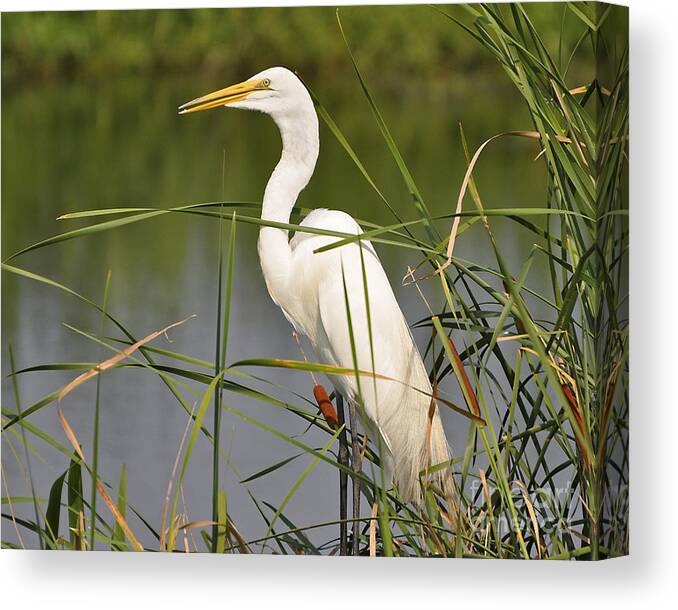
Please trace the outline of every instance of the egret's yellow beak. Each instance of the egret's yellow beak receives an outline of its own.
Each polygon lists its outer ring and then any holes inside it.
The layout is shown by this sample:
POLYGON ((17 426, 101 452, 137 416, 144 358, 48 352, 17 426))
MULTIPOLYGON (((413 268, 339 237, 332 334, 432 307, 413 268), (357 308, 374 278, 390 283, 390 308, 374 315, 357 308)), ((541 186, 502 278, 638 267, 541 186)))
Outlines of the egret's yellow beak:
POLYGON ((243 100, 253 91, 268 89, 269 82, 266 78, 262 80, 253 80, 242 82, 208 94, 190 101, 184 104, 179 107, 179 114, 185 114, 210 109, 243 100))

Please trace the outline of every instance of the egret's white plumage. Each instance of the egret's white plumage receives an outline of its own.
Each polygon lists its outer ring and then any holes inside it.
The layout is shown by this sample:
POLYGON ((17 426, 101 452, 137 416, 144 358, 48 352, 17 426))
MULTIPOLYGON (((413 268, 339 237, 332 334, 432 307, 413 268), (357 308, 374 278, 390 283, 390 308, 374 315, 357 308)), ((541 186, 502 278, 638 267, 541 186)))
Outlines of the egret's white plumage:
MULTIPOLYGON (((258 248, 264 277, 269 293, 296 330, 308 337, 320 361, 339 367, 371 371, 399 382, 354 375, 339 375, 331 377, 336 389, 350 401, 360 394, 367 419, 368 435, 378 443, 389 481, 393 477, 401 496, 407 500, 421 501, 418 473, 426 467, 449 459, 448 445, 438 412, 433 413, 428 450, 427 440, 431 387, 423 362, 376 252, 369 241, 355 242, 321 253, 313 253, 320 247, 338 241, 337 237, 297 232, 290 241, 287 230, 271 227, 261 227, 258 248), (357 361, 353 357, 346 304, 348 300, 357 361), (372 344, 371 346, 366 303, 369 299, 372 344)), ((282 155, 269 180, 263 198, 262 219, 287 224, 298 196, 312 177, 319 151, 318 120, 310 95, 299 79, 288 69, 277 67, 260 72, 245 82, 197 99, 183 106, 183 113, 223 105, 264 112, 272 117, 279 129, 282 141, 282 155)), ((305 216, 303 226, 351 234, 361 234, 361 228, 351 216, 341 211, 318 209, 305 216)))

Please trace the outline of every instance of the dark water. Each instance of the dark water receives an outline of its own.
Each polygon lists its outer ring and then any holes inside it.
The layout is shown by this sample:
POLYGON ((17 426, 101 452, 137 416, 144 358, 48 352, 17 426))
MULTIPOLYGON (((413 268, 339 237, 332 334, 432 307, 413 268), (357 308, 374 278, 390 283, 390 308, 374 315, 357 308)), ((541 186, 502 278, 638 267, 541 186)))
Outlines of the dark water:
MULTIPOLYGON (((3 88, 2 131, 2 258, 39 239, 83 225, 81 221, 56 221, 57 215, 69 211, 117 206, 165 207, 220 199, 235 200, 258 201, 279 153, 278 135, 272 121, 259 114, 219 110, 178 118, 175 107, 181 102, 249 75, 249 71, 219 81, 185 78, 105 80, 3 88)), ((107 271, 112 270, 109 310, 138 337, 192 314, 198 316, 154 345, 209 360, 214 358, 218 226, 214 220, 184 215, 168 215, 121 229, 56 245, 15 259, 11 264, 51 277, 100 303, 107 271)), ((498 69, 495 81, 485 75, 474 95, 472 73, 463 98, 454 91, 427 98, 425 84, 412 74, 407 92, 374 90, 394 136, 434 215, 451 211, 465 170, 457 125, 462 121, 472 148, 502 130, 530 128, 522 103, 498 69)), ((160 380, 147 371, 125 369, 105 373, 102 378, 100 474, 114 484, 123 463, 127 466, 128 500, 157 528, 169 476, 188 417, 160 380)), ((53 288, 4 273, 2 306, 3 406, 15 410, 15 399, 9 381, 8 345, 12 343, 18 367, 65 361, 100 361, 112 353, 64 327, 63 322, 96 334, 100 323, 97 311, 53 288)), ((265 534, 266 526, 247 493, 278 506, 310 460, 305 456, 245 487, 238 480, 298 452, 293 446, 226 413, 221 436, 231 463, 222 462, 222 485, 228 495, 228 512, 247 539, 265 534)), ((256 227, 240 224, 237 231, 235 276, 227 361, 253 357, 301 358, 288 324, 267 295, 256 256, 256 227)), ((401 178, 352 76, 312 85, 386 195, 404 218, 416 218, 401 178)), ((393 219, 326 128, 322 126, 320 159, 314 178, 299 203, 306 207, 332 207, 380 224, 393 219)), ((544 177, 533 143, 507 140, 490 147, 477 168, 483 201, 490 207, 542 205, 544 177)), ((337 474, 322 462, 311 472, 284 512, 298 526, 337 518, 337 474)), ((200 437, 183 484, 190 520, 208 519, 211 511, 211 447, 200 437)), ((269 404, 226 393, 224 402, 314 447, 322 447, 328 438, 307 428, 303 421, 269 404)), ((414 322, 426 314, 415 289, 399 285, 407 266, 419 263, 415 252, 380 246, 380 254, 408 320, 414 322)), ((89 382, 67 398, 63 408, 89 457, 91 453, 95 386, 89 382)), ((30 455, 37 495, 46 499, 51 483, 66 469, 66 458, 32 437, 41 456, 30 455)), ((20 376, 19 385, 23 408, 67 383, 75 373, 38 372, 20 376)), ((263 375, 286 389, 257 386, 276 396, 299 404, 292 391, 311 398, 312 382, 309 375, 267 369, 263 375)), ((4 436, 2 459, 11 496, 30 495, 27 484, 9 445, 20 452, 19 438, 13 433, 4 436)), ((497 220, 494 225, 517 272, 532 242, 513 225, 497 220)), ((491 262, 488 242, 476 226, 458 239, 458 253, 472 261, 491 262)), ((31 421, 67 446, 53 404, 34 415, 31 421)), ((453 447, 463 445, 468 427, 464 418, 445 412, 443 421, 453 447)), ((134 517, 130 523, 145 543, 153 542, 134 517)), ((16 541, 14 529, 4 521, 3 539, 16 541)), ((199 387, 184 393, 190 405, 200 398, 199 387)), ((415 333, 420 346, 427 340, 428 330, 415 333)), ((31 515, 30 505, 16 505, 20 514, 31 515)), ((27 545, 38 544, 34 536, 23 535, 27 545)), ((437 286, 425 286, 428 294, 437 294, 437 286)), ((110 325, 104 333, 117 335, 110 325)))

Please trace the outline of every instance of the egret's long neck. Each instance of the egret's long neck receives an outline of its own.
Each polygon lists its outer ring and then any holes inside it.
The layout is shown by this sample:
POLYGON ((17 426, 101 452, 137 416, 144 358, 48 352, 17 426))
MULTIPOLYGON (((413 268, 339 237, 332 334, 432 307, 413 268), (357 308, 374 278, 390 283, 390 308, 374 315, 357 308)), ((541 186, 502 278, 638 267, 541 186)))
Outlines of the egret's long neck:
MULTIPOLYGON (((294 114, 281 117, 273 117, 280 131, 282 140, 282 155, 267 184, 263 198, 262 219, 282 223, 289 223, 290 215, 299 194, 309 182, 314 170, 319 151, 318 120, 310 98, 307 103, 297 109, 294 114)), ((258 248, 263 274, 270 294, 274 301, 284 307, 285 297, 290 293, 287 283, 290 277, 291 253, 287 230, 273 227, 262 227, 259 235, 258 248)))

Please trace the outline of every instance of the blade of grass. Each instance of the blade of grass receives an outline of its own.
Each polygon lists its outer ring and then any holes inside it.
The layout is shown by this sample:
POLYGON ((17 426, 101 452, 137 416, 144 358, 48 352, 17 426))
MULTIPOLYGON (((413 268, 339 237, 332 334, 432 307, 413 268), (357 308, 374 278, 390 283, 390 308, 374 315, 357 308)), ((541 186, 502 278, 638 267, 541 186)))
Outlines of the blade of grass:
POLYGON ((369 104, 375 120, 388 148, 391 153, 411 195, 415 207, 424 221, 424 227, 432 240, 439 241, 440 237, 431 219, 431 215, 397 146, 373 98, 359 69, 343 27, 338 8, 336 14, 336 19, 355 72, 363 92, 369 104))
MULTIPOLYGON (((37 529, 39 546, 40 550, 44 550, 44 542, 40 522, 38 504, 36 500, 36 496, 32 472, 31 463, 24 432, 22 427, 21 433, 22 435, 22 443, 24 447, 26 466, 28 473, 31 495, 34 499, 33 504, 36 525, 37 529)), ((14 372, 16 369, 13 349, 11 343, 9 346, 9 357, 12 374, 12 384, 18 417, 22 417, 21 404, 21 398, 17 378, 14 372)))
POLYGON ((83 499, 83 491, 81 469, 80 463, 72 459, 69 463, 67 484, 68 495, 68 514, 69 530, 71 546, 73 550, 85 550, 84 532, 81 527, 81 520, 84 514, 83 499))
MULTIPOLYGON (((96 483, 98 476, 99 438, 100 412, 100 404, 101 376, 97 376, 96 388, 95 407, 93 430, 93 450, 92 465, 93 479, 96 483)), ((96 484, 93 484, 91 488, 90 505, 91 509, 90 540, 89 550, 95 550, 96 504, 97 497, 96 488, 96 484)), ((110 268, 107 274, 105 283, 100 326, 100 334, 103 335, 106 321, 105 312, 107 309, 111 276, 110 268)))
POLYGON ((281 514, 285 507, 289 502, 304 481, 317 465, 321 458, 329 449, 337 439, 343 428, 339 428, 321 450, 313 458, 306 468, 302 472, 292 486, 273 516, 267 530, 266 535, 269 535, 273 526, 281 514))
POLYGON ((59 538, 59 526, 61 506, 61 500, 64 481, 68 472, 66 471, 56 479, 50 490, 49 498, 46 515, 45 523, 47 531, 51 537, 55 549, 59 538))
MULTIPOLYGON (((121 466, 118 489, 118 494, 117 507, 118 511, 123 518, 126 518, 126 509, 127 505, 126 492, 126 466, 124 462, 121 466)), ((125 534, 120 524, 116 521, 111 542, 111 550, 116 551, 124 551, 129 550, 125 541, 125 534)))
POLYGON ((167 539, 167 547, 170 552, 173 551, 177 529, 176 517, 179 493, 194 446, 204 418, 211 399, 214 395, 214 391, 221 378, 223 370, 215 375, 204 393, 198 409, 185 452, 178 478, 176 483, 173 502, 169 520, 169 533, 167 539))

